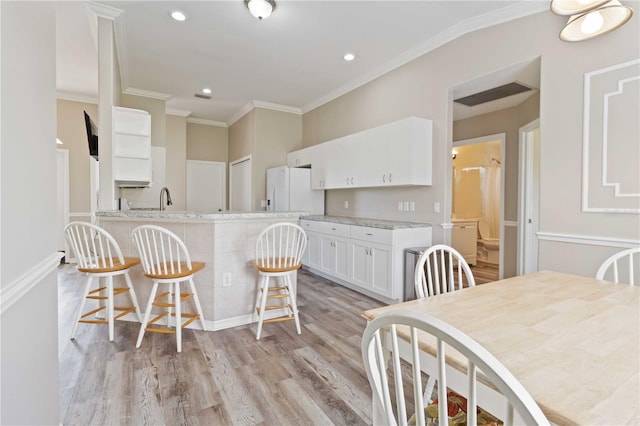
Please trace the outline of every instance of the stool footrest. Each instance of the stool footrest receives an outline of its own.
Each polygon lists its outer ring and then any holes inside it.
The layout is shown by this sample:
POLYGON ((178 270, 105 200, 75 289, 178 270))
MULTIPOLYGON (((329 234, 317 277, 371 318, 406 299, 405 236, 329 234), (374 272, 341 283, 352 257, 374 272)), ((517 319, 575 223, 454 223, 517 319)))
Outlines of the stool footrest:
POLYGON ((267 297, 268 301, 270 299, 277 299, 286 298, 290 297, 289 294, 276 294, 274 295, 268 295, 267 297))
POLYGON ((98 312, 106 309, 106 306, 103 306, 88 312, 82 315, 81 318, 86 318, 86 317, 94 314, 98 312))
POLYGON ((106 320, 101 320, 95 319, 91 320, 81 319, 77 322, 81 323, 98 324, 106 324, 109 322, 106 320))
POLYGON ((263 322, 264 323, 278 322, 292 320, 296 319, 293 317, 286 316, 285 317, 281 317, 268 319, 264 319, 263 322))

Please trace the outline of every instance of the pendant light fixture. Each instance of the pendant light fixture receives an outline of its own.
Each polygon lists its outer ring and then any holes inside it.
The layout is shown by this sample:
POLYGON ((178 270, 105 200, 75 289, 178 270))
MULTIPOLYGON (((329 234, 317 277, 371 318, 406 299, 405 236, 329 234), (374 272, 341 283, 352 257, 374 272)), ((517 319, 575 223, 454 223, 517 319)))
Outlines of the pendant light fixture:
POLYGON ((245 3, 249 10, 252 15, 259 20, 267 19, 275 8, 275 4, 274 0, 245 0, 245 3))
POLYGON ((582 41, 597 37, 612 31, 620 27, 630 19, 633 13, 632 9, 623 5, 617 0, 551 0, 551 11, 559 15, 566 16, 570 16, 568 22, 561 31, 559 36, 561 40, 571 42, 582 41))

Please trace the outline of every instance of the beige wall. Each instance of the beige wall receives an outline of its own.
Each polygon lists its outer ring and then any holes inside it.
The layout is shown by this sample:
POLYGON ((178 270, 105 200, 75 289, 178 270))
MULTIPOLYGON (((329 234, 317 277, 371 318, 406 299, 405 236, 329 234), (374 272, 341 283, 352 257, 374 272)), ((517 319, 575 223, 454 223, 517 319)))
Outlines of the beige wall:
POLYGON ((97 104, 93 104, 57 99, 57 137, 64 143, 58 147, 69 151, 69 211, 73 221, 75 214, 81 214, 85 216, 91 212, 90 197, 90 163, 91 159, 89 155, 87 137, 84 119, 83 111, 87 112, 99 128, 97 104))
POLYGON ((227 162, 229 154, 229 129, 225 127, 216 126, 201 124, 187 122, 186 130, 187 140, 187 145, 186 158, 189 160, 227 162))
POLYGON ((186 117, 173 115, 166 115, 166 177, 165 184, 170 189, 173 204, 171 208, 174 210, 186 210, 186 163, 187 141, 187 128, 186 117))
POLYGON ((120 106, 147 111, 151 116, 151 145, 153 146, 166 147, 166 102, 163 100, 140 96, 122 94, 120 106))
POLYGON ((256 136, 255 125, 255 108, 231 125, 228 129, 229 140, 228 153, 228 159, 229 163, 252 154, 253 154, 255 147, 255 140, 256 136))
MULTIPOLYGON (((401 218, 433 223, 434 242, 446 241, 446 236, 439 224, 448 222, 451 209, 451 142, 453 138, 451 106, 451 88, 485 75, 540 57, 541 69, 540 119, 541 127, 541 173, 540 230, 544 233, 555 233, 577 237, 590 236, 600 240, 603 245, 613 239, 640 241, 640 222, 636 214, 583 213, 581 209, 582 131, 584 74, 636 59, 640 50, 640 20, 634 19, 613 33, 583 43, 564 43, 556 35, 567 19, 544 12, 465 35, 369 83, 303 115, 303 146, 308 146, 408 116, 415 115, 434 120, 433 166, 434 174, 432 187, 401 189, 397 191, 383 190, 347 190, 327 191, 327 213, 359 216, 363 212, 372 217, 401 218), (398 198, 416 201, 416 212, 401 213, 396 210, 398 198), (354 208, 347 210, 340 206, 343 199, 353 199, 354 208), (434 213, 434 202, 441 203, 441 213, 434 213)), ((561 270, 578 271, 586 275, 594 274, 598 265, 587 265, 582 261, 590 258, 592 245, 579 243, 564 267, 548 255, 543 248, 557 243, 545 239, 540 251, 540 268, 554 267, 561 270)), ((505 207, 506 220, 515 220, 517 208, 511 200, 505 207)), ((509 194, 518 183, 512 169, 506 182, 509 194)), ((508 150, 505 163, 517 165, 517 150, 508 150)), ((631 138, 625 143, 636 144, 631 138)))

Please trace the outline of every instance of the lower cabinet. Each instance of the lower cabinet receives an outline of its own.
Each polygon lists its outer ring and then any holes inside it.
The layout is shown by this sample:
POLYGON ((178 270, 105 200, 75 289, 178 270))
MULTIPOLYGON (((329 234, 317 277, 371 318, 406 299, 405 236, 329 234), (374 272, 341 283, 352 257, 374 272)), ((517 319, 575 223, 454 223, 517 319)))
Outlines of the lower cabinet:
POLYGON ((394 229, 385 229, 300 219, 300 224, 305 230, 308 240, 307 250, 303 259, 303 265, 311 271, 342 285, 388 303, 400 302, 404 294, 404 249, 411 247, 423 247, 431 245, 431 226, 394 229))

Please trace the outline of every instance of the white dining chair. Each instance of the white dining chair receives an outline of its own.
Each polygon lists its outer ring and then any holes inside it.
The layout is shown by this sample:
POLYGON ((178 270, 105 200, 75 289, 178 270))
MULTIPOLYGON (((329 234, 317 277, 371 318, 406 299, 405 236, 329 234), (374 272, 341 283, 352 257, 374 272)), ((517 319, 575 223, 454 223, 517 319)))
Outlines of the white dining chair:
POLYGON ((638 256, 634 257, 635 254, 640 254, 640 247, 636 247, 621 251, 611 256, 602 263, 596 274, 596 278, 602 280, 607 280, 619 283, 621 279, 621 275, 624 275, 625 283, 627 280, 629 285, 640 285, 640 274, 639 272, 637 281, 634 273, 637 265, 640 265, 640 260, 638 256), (626 263, 626 267, 623 272, 622 269, 626 263))
POLYGON ((297 333, 301 334, 300 324, 296 299, 296 290, 293 286, 291 278, 302 265, 302 257, 308 244, 306 234, 300 226, 292 223, 283 222, 274 224, 264 229, 258 237, 255 249, 255 258, 253 263, 259 274, 259 286, 255 307, 258 318, 256 340, 260 340, 263 323, 295 320, 297 333), (288 313, 282 316, 265 319, 265 312, 274 310, 284 310, 288 313), (271 287, 271 277, 277 284, 271 287), (267 301, 274 301, 277 303, 267 305, 267 301), (277 283, 278 278, 281 282, 277 283))
MULTIPOLYGON (((417 298, 423 298, 455 291, 464 288, 466 278, 466 285, 470 287, 475 286, 475 280, 468 264, 462 255, 456 250, 449 246, 440 244, 431 247, 424 251, 416 263, 415 272, 415 288, 417 298)), ((431 402, 431 398, 436 382, 436 376, 430 376, 424 394, 425 403, 431 402)))
POLYGON ((201 306, 192 276, 205 267, 205 263, 192 261, 187 248, 183 241, 175 234, 167 229, 154 225, 143 225, 132 229, 131 234, 138 251, 145 276, 152 280, 153 286, 146 306, 145 313, 139 332, 136 348, 140 348, 145 332, 170 333, 176 334, 176 340, 177 352, 181 352, 182 329, 199 319, 203 330, 207 330, 201 306), (197 313, 184 312, 183 303, 192 298, 197 313), (158 322, 165 317, 167 327, 176 326, 173 328, 152 326, 158 322), (160 308, 161 312, 150 320, 151 313, 154 306, 160 308), (167 285, 168 289, 156 296, 159 285, 167 285), (181 283, 188 283, 190 293, 181 291, 181 283), (175 324, 171 322, 171 317, 175 317, 175 324), (182 322, 183 317, 188 319, 182 322))
POLYGON ((78 323, 101 324, 108 324, 109 341, 114 341, 114 324, 116 320, 134 312, 137 316, 137 320, 141 321, 140 309, 129 275, 129 269, 140 263, 138 258, 124 257, 116 240, 105 230, 98 226, 84 222, 71 222, 65 227, 64 234, 70 248, 74 253, 77 263, 77 270, 87 276, 85 288, 72 330, 70 338, 74 340, 78 323), (131 300, 132 306, 115 306, 116 296, 127 292, 131 300), (94 300, 100 304, 97 308, 85 313, 84 308, 87 300, 94 300), (114 287, 113 276, 124 276, 126 287, 114 287), (100 283, 102 278, 106 278, 106 285, 101 288, 100 283), (92 288, 93 278, 97 278, 97 286, 92 288), (104 310, 106 315, 99 317, 104 310))
POLYGON ((477 394, 477 380, 480 375, 498 389, 506 399, 507 405, 504 416, 498 414, 507 426, 513 424, 515 412, 526 425, 546 425, 550 424, 536 402, 522 385, 505 366, 482 346, 463 332, 437 318, 428 315, 398 310, 388 312, 372 320, 364 331, 361 347, 364 364, 375 402, 385 418, 377 419, 386 425, 407 425, 408 419, 415 425, 425 425, 425 407, 422 391, 420 341, 428 334, 436 343, 436 361, 438 378, 440 385, 438 390, 437 419, 440 426, 448 425, 448 405, 450 394, 447 390, 447 351, 451 349, 460 353, 467 361, 466 375, 467 379, 467 421, 466 425, 477 425, 479 416, 491 415, 482 409, 478 415, 477 394), (405 376, 402 372, 401 353, 410 365, 413 390, 411 397, 414 408, 413 417, 409 419, 405 397, 405 376))
POLYGON ((428 248, 421 255, 416 264, 414 277, 416 294, 418 298, 423 298, 462 289, 466 285, 470 287, 475 286, 475 280, 468 264, 462 255, 452 247, 440 244, 428 248))

